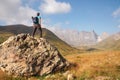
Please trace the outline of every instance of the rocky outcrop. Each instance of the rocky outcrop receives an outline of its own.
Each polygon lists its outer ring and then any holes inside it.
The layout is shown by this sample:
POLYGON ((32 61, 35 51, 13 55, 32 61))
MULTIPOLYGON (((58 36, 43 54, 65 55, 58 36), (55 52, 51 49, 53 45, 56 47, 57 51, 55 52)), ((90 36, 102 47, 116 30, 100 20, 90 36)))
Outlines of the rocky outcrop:
POLYGON ((25 76, 40 75, 40 76, 55 72, 56 71, 61 70, 69 66, 69 64, 61 55, 57 49, 57 48, 50 44, 46 39, 42 38, 39 39, 35 38, 34 38, 28 34, 21 34, 14 36, 10 37, 10 38, 0 45, 0 66, 1 70, 2 70, 11 74, 19 76, 25 76))

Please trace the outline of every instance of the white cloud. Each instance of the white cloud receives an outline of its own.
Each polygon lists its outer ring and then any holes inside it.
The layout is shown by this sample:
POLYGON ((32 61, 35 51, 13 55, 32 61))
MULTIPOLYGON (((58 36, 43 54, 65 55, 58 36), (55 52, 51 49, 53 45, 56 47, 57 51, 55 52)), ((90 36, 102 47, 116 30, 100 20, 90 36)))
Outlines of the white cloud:
MULTIPOLYGON (((37 11, 31 7, 35 7, 33 5, 37 2, 41 2, 42 0, 38 1, 40 0, 25 0, 27 1, 23 0, 4 0, 0 2, 0 22, 4 23, 5 24, 19 24, 32 25, 32 23, 31 16, 35 16, 37 11)), ((69 3, 61 2, 59 2, 55 0, 43 0, 42 4, 40 5, 40 9, 41 8, 43 12, 48 13, 66 13, 70 11, 71 7, 69 3)), ((45 21, 46 19, 42 21, 42 23, 49 22, 48 20, 46 21, 45 21)), ((39 8, 39 5, 38 7, 35 9, 39 8)))
POLYGON ((120 28, 120 6, 118 9, 114 11, 112 15, 113 15, 113 17, 117 18, 117 23, 119 24, 115 27, 120 28))
POLYGON ((7 22, 10 23, 15 23, 19 24, 20 23, 28 25, 29 25, 33 24, 29 22, 31 22, 31 16, 35 15, 36 13, 36 11, 31 8, 27 6, 23 7, 24 6, 19 7, 18 12, 16 15, 16 16, 13 17, 14 21, 7 22))
POLYGON ((7 24, 20 24, 31 25, 31 16, 35 15, 37 11, 33 9, 28 6, 24 6, 22 5, 22 1, 20 0, 4 0, 0 2, 0 9, 1 7, 0 12, 0 21, 3 21, 7 24))
POLYGON ((0 9, 1 7, 0 12, 0 19, 4 19, 3 20, 7 18, 9 16, 17 12, 17 10, 21 3, 20 0, 15 0, 15 3, 14 0, 4 0, 0 2, 0 9), (7 16, 7 17, 6 18, 6 16, 7 16))
POLYGON ((116 26, 119 28, 120 28, 120 25, 116 26))
POLYGON ((120 24, 120 19, 116 22, 119 22, 120 24))
POLYGON ((114 11, 112 15, 114 16, 112 17, 120 17, 120 6, 118 9, 114 11))
POLYGON ((49 14, 62 13, 68 13, 71 9, 71 5, 69 3, 63 2, 59 2, 56 0, 43 0, 43 2, 40 7, 40 10, 44 13, 49 14))
POLYGON ((68 21, 66 21, 65 24, 68 25, 71 23, 68 21))

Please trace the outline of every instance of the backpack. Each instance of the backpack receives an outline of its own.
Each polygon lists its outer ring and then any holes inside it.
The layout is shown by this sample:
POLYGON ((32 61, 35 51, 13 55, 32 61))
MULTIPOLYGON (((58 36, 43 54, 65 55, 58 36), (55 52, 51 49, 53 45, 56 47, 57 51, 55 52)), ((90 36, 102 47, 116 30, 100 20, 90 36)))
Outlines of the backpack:
POLYGON ((39 22, 39 21, 38 17, 33 17, 33 22, 34 24, 38 24, 39 22))

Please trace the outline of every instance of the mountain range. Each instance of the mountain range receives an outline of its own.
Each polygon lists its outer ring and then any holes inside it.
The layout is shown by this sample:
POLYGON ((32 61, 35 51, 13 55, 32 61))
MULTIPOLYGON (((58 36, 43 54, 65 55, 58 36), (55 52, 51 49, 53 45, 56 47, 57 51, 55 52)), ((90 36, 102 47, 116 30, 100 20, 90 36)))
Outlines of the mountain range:
POLYGON ((112 35, 100 42, 95 45, 94 47, 99 49, 106 50, 120 50, 120 32, 118 32, 112 35))
POLYGON ((94 45, 101 41, 105 39, 109 36, 109 34, 105 32, 103 33, 101 34, 103 35, 98 35, 94 30, 89 32, 90 31, 82 31, 78 32, 80 31, 70 30, 64 30, 60 29, 62 30, 58 29, 58 30, 53 29, 53 31, 51 28, 51 32, 52 31, 60 38, 64 41, 72 46, 76 47, 85 46, 89 46, 94 45))
MULTIPOLYGON (((94 30, 90 32, 85 31, 81 31, 81 32, 71 30, 65 31, 66 30, 61 31, 55 30, 57 31, 51 31, 45 28, 42 28, 43 32, 43 37, 47 39, 58 48, 61 52, 62 53, 65 55, 68 53, 80 53, 81 51, 73 47, 77 47, 78 48, 82 46, 89 46, 90 48, 93 47, 99 49, 104 49, 109 50, 107 49, 112 49, 117 50, 115 49, 120 49, 119 46, 120 48, 120 32, 116 33, 117 34, 110 35, 104 32, 104 33, 101 34, 103 35, 98 35, 94 30)), ((23 33, 27 33, 31 34, 33 30, 34 29, 30 26, 22 25, 8 25, 6 26, 0 26, 0 43, 6 40, 9 36, 18 34, 23 33)), ((38 32, 35 34, 39 34, 38 32)))

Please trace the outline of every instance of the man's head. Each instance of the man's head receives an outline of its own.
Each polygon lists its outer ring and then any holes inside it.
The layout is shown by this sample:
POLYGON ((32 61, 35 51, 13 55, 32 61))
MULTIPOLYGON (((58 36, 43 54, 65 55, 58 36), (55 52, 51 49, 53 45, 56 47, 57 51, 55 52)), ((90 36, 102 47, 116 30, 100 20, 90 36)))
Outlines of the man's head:
POLYGON ((38 12, 37 15, 38 16, 41 14, 38 12))

